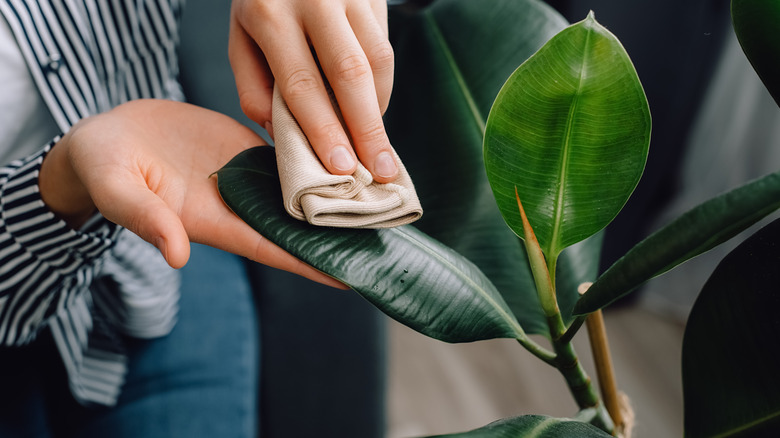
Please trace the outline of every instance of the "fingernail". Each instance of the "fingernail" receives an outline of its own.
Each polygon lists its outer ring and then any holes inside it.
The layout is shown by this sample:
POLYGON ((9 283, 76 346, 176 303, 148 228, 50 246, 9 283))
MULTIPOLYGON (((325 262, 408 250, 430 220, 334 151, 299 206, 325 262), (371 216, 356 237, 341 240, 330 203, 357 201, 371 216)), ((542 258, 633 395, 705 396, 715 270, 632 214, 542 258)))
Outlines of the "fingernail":
POLYGON ((374 173, 379 176, 385 178, 390 178, 394 177, 398 173, 398 169, 395 161, 391 154, 387 152, 381 152, 377 157, 374 163, 374 173))
POLYGON ((340 146, 335 148, 331 151, 330 158, 330 163, 332 167, 340 171, 350 171, 354 168, 355 164, 355 160, 345 147, 340 146))

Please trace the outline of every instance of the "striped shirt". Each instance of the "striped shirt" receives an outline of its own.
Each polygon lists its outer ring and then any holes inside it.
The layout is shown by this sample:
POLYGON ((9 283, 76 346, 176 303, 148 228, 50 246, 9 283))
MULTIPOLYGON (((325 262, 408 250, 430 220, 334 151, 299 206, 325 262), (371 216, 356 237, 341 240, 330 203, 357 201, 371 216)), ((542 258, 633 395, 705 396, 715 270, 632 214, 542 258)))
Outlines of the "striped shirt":
MULTIPOLYGON (((151 338, 166 335, 175 323, 179 289, 178 273, 168 267, 155 248, 97 215, 77 231, 70 228, 47 209, 41 200, 36 179, 43 159, 58 137, 33 155, 0 167, 0 358, 14 360, 7 348, 32 342, 43 329, 50 329, 62 358, 74 398, 85 404, 115 405, 126 371, 124 336, 151 338)), ((106 111, 126 101, 142 98, 182 99, 177 63, 178 22, 183 0, 0 0, 0 11, 8 23, 34 81, 61 132, 66 132, 77 120, 106 111)))

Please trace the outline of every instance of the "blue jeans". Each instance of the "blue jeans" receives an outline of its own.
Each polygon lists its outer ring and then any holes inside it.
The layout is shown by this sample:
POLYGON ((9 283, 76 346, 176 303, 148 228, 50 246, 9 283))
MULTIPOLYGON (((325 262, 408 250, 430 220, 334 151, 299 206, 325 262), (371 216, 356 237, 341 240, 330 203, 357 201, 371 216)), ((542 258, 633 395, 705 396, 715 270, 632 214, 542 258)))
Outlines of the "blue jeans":
POLYGON ((258 325, 251 290, 242 260, 235 256, 200 245, 193 245, 191 259, 183 270, 179 320, 169 336, 152 340, 130 340, 128 374, 116 407, 86 408, 78 404, 70 394, 61 361, 51 340, 46 335, 28 347, 0 350, 0 438, 28 437, 143 438, 255 437, 257 428, 257 408, 259 353, 258 325))

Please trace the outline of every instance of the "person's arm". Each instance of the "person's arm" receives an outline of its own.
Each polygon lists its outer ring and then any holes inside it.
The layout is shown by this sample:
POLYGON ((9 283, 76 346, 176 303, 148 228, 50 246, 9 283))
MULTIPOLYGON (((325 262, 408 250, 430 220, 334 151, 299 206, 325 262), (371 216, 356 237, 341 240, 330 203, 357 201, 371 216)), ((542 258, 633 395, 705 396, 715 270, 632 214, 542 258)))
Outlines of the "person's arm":
POLYGON ((335 287, 344 287, 340 283, 303 263, 261 236, 229 210, 218 194, 215 176, 209 176, 242 150, 264 143, 255 133, 226 116, 188 104, 161 100, 139 100, 122 105, 106 113, 81 120, 48 151, 30 159, 17 168, 4 168, 0 174, 0 198, 2 202, 0 242, 0 345, 22 344, 30 339, 52 313, 67 303, 68 296, 90 278, 90 268, 101 254, 111 246, 118 227, 127 228, 158 248, 171 266, 178 268, 187 263, 190 242, 204 243, 335 287), (98 211, 105 220, 89 220, 98 211))
POLYGON ((56 138, 38 153, 0 168, 0 346, 21 345, 29 342, 52 315, 66 307, 80 290, 86 290, 102 254, 112 246, 120 227, 97 216, 79 229, 74 229, 54 214, 42 201, 38 184, 40 168, 56 138))
POLYGON ((270 131, 272 89, 276 81, 285 100, 324 166, 333 174, 349 174, 355 171, 358 157, 379 183, 390 182, 398 176, 398 170, 392 156, 392 149, 381 118, 389 103, 393 80, 394 56, 388 37, 386 0, 232 0, 229 54, 242 108, 249 117, 270 131), (319 66, 333 89, 347 128, 345 132, 330 102, 319 66))
POLYGON ((293 257, 260 235, 234 214, 221 200, 216 185, 216 177, 210 176, 241 151, 264 143, 260 136, 227 116, 189 104, 163 100, 140 100, 124 104, 106 113, 83 120, 75 125, 50 152, 41 169, 40 184, 43 200, 55 213, 69 219, 74 227, 79 225, 79 218, 87 217, 96 209, 108 220, 130 230, 157 247, 172 267, 181 268, 189 258, 189 242, 203 243, 281 269, 334 285, 338 283, 293 257))

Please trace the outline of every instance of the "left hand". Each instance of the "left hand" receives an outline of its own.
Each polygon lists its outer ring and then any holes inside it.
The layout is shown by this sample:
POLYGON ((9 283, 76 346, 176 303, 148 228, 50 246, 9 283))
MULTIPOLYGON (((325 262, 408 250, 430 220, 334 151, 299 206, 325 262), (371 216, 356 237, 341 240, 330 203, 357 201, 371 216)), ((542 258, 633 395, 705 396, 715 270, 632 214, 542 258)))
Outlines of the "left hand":
POLYGON ((232 0, 229 54, 242 107, 246 115, 270 131, 272 92, 276 80, 282 95, 324 166, 333 174, 351 174, 357 166, 356 155, 378 182, 385 183, 395 180, 398 172, 382 119, 390 98, 393 80, 394 56, 388 37, 386 0, 232 0), (330 102, 317 62, 322 68, 339 104, 348 132, 344 130, 330 102), (351 135, 354 151, 349 141, 351 135))
POLYGON ((53 148, 42 162, 39 178, 41 198, 51 210, 76 229, 97 209, 107 219, 130 230, 157 247, 172 267, 181 268, 189 258, 190 242, 203 243, 273 267, 285 270, 331 286, 343 288, 342 284, 294 257, 259 234, 232 212, 223 202, 218 192, 216 178, 211 175, 237 154, 252 146, 263 144, 263 140, 253 132, 227 116, 188 104, 162 100, 136 100, 121 105, 108 112, 80 120, 53 148))

